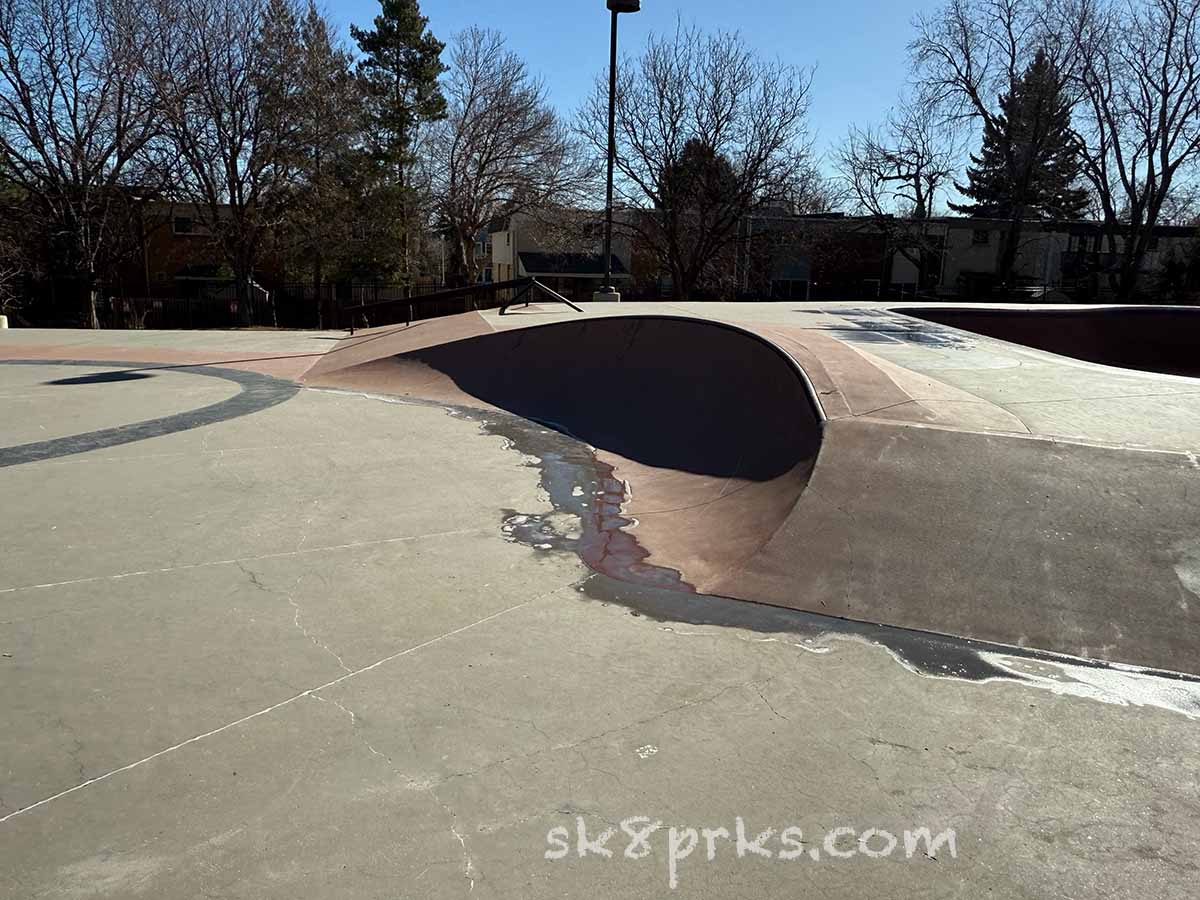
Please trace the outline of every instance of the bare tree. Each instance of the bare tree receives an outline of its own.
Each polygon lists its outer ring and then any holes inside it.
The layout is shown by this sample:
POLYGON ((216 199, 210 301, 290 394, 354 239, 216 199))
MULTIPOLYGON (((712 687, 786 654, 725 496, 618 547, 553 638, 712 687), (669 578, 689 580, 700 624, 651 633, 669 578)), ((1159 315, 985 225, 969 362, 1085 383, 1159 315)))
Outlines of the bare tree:
POLYGON ((1111 274, 1112 286, 1120 299, 1133 298, 1156 225, 1166 216, 1170 217, 1195 189, 1182 181, 1200 158, 1200 0, 1138 0, 1123 6, 1101 0, 1079 0, 1066 8, 1080 61, 1074 71, 1084 113, 1077 129, 1086 174, 1101 204, 1108 248, 1116 261, 1111 274))
POLYGON ((443 88, 447 101, 447 118, 432 131, 428 152, 435 216, 451 241, 450 271, 455 279, 470 284, 478 275, 473 249, 478 233, 496 218, 577 202, 590 173, 580 163, 574 142, 548 102, 544 85, 530 74, 523 60, 507 48, 500 33, 471 27, 454 38, 450 72, 443 88))
POLYGON ((11 233, 8 227, 0 226, 0 315, 14 315, 23 307, 25 299, 21 291, 22 283, 28 272, 29 262, 22 242, 19 237, 11 233))
POLYGON ((940 133, 929 108, 903 103, 899 110, 892 113, 882 127, 874 129, 852 127, 837 157, 836 166, 846 184, 850 197, 860 210, 871 216, 900 216, 917 220, 927 219, 935 213, 939 194, 946 189, 954 173, 955 149, 949 138, 940 133))
MULTIPOLYGON (((797 186, 811 182, 812 160, 806 132, 811 73, 789 65, 758 59, 737 33, 706 33, 680 23, 672 36, 652 36, 638 59, 625 58, 618 68, 616 102, 616 198, 634 210, 621 221, 671 276, 674 297, 686 300, 698 286, 720 280, 721 273, 733 272, 741 220, 758 206, 794 205, 797 186)), ((607 152, 607 78, 598 78, 580 113, 577 129, 601 159, 607 152)))
POLYGON ((1044 50, 1059 71, 1070 71, 1076 44, 1063 36, 1056 0, 949 0, 933 14, 918 16, 914 22, 918 34, 908 47, 918 74, 921 100, 944 114, 951 121, 966 122, 978 120, 998 125, 996 99, 1016 82, 1040 49, 1044 50))
POLYGON ((144 34, 134 4, 125 0, 0 0, 0 177, 18 188, 18 202, 25 206, 47 237, 53 262, 81 285, 85 296, 84 320, 91 327, 98 327, 97 300, 102 273, 119 254, 137 195, 147 187, 148 172, 137 163, 158 128, 157 106, 142 79, 138 60, 144 34))
POLYGON ((297 13, 290 0, 195 0, 186 4, 157 0, 155 38, 145 53, 172 142, 181 163, 178 198, 194 205, 196 214, 223 253, 233 273, 245 312, 257 263, 272 232, 279 223, 292 172, 296 131, 295 80, 301 60, 297 13))
POLYGON ((949 135, 938 128, 933 111, 928 105, 903 101, 879 129, 853 127, 837 153, 835 164, 856 211, 868 217, 886 239, 889 254, 899 253, 917 269, 919 285, 926 283, 928 265, 940 239, 931 232, 929 220, 937 208, 939 194, 947 188, 955 170, 956 151, 949 135))

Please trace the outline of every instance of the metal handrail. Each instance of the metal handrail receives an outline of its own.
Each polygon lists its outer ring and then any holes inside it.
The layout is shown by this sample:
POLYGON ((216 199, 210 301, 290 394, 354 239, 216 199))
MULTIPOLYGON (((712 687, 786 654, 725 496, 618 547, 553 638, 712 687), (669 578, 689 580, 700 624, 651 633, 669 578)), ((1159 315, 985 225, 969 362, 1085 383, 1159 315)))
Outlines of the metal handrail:
POLYGON ((499 315, 505 315, 510 307, 517 304, 520 296, 526 296, 525 306, 529 305, 528 296, 535 287, 550 296, 551 300, 565 304, 578 312, 584 312, 581 308, 565 297, 549 288, 535 278, 530 278, 530 285, 507 303, 500 308, 499 315))
POLYGON ((450 301, 460 296, 467 297, 484 290, 496 294, 503 290, 519 289, 514 296, 500 307, 500 314, 504 315, 510 307, 524 301, 525 306, 529 304, 528 295, 536 288, 549 295, 553 301, 564 303, 580 313, 581 308, 531 277, 500 282, 486 282, 440 291, 417 297, 397 298, 342 307, 340 311, 349 315, 349 329, 352 336, 354 332, 356 315, 371 310, 403 305, 406 311, 405 326, 411 325, 413 320, 413 304, 450 301))

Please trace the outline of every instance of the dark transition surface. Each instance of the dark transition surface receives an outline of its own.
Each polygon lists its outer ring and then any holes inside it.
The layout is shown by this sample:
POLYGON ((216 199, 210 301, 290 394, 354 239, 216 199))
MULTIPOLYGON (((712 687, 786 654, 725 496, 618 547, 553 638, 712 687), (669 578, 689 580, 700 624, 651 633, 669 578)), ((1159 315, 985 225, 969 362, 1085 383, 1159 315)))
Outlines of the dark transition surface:
POLYGON ((905 308, 894 310, 903 314, 987 336, 1094 363, 1160 373, 1200 377, 1200 308, 1180 307, 1123 307, 1067 309, 905 308))
POLYGON ((820 440, 820 418, 800 369, 774 346, 741 330, 698 320, 663 317, 611 317, 514 329, 405 353, 402 360, 419 362, 450 377, 463 393, 531 420, 544 422, 593 446, 646 465, 717 477, 768 481, 789 472, 798 462, 815 456, 820 440))

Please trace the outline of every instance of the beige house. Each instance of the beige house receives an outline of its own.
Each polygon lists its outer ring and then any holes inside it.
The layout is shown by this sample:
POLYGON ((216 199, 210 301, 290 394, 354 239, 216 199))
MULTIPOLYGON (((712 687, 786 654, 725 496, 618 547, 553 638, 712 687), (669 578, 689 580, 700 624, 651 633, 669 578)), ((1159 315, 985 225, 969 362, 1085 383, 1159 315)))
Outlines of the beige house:
MULTIPOLYGON (((565 210, 535 216, 525 213, 508 217, 490 232, 492 279, 498 282, 527 277, 535 277, 552 289, 573 300, 587 300, 602 286, 605 269, 603 257, 603 215, 599 211, 565 210)), ((631 245, 629 239, 614 233, 611 264, 614 284, 618 286, 629 281, 631 245)))

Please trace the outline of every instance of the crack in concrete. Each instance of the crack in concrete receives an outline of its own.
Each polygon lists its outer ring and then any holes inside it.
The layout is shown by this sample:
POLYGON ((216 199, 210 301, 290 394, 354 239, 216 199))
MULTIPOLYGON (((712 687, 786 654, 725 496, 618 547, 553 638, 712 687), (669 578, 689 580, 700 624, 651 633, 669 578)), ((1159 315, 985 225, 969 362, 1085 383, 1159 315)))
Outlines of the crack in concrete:
POLYGON ((293 625, 298 630, 317 647, 333 658, 344 672, 351 673, 352 671, 345 663, 342 657, 314 634, 308 631, 300 621, 302 612, 301 608, 295 601, 292 595, 288 594, 286 598, 289 604, 294 609, 293 625))
POLYGON ((450 704, 449 708, 461 710, 498 721, 509 722, 529 727, 545 740, 547 744, 553 744, 553 738, 537 724, 534 720, 502 715, 459 704, 450 704))
MULTIPOLYGON (((348 673, 352 671, 345 663, 342 657, 325 643, 315 634, 309 631, 301 622, 302 609, 295 600, 292 591, 283 595, 294 611, 292 625, 316 647, 333 658, 344 673, 348 673)), ((265 585, 258 574, 246 566, 242 561, 238 561, 237 566, 243 573, 247 575, 252 585, 264 592, 277 596, 279 592, 272 590, 265 585)), ((303 574, 297 578, 292 590, 295 590, 307 576, 303 574)))
POLYGON ((329 702, 350 717, 352 731, 357 739, 375 756, 385 760, 397 775, 402 775, 391 764, 391 758, 377 750, 360 732, 358 722, 358 717, 354 711, 344 705, 340 701, 331 698, 327 699, 319 694, 314 694, 313 698, 321 702, 329 702))
POLYGON ((752 685, 752 686, 760 699, 773 715, 783 720, 788 721, 788 717, 778 712, 778 711, 765 696, 762 691, 763 685, 757 685, 752 685))
POLYGON ((251 584, 262 592, 272 593, 261 581, 256 573, 245 566, 243 561, 236 561, 237 568, 245 574, 249 579, 251 584))
POLYGON ((384 665, 487 623, 529 605, 533 600, 526 600, 519 603, 390 655, 325 683, 305 690, 276 703, 205 732, 195 735, 128 764, 111 770, 30 804, 0 818, 0 824, 115 776, 132 770, 193 744, 207 739, 276 711, 306 697, 310 697, 359 675, 372 671, 384 665))
POLYGON ((419 786, 393 763, 392 759, 372 745, 362 732, 357 713, 334 698, 327 699, 318 693, 314 693, 313 698, 321 702, 330 702, 350 718, 352 734, 372 755, 382 760, 393 774, 405 780, 410 788, 415 788, 429 795, 449 818, 449 832, 461 849, 463 860, 463 874, 468 882, 468 894, 474 890, 477 870, 465 836, 457 828, 458 817, 451 807, 436 793, 437 785, 419 786))
POLYGON ((457 816, 453 809, 436 794, 436 787, 429 787, 428 792, 441 807, 450 819, 450 831, 461 847, 462 851, 464 869, 463 873, 468 882, 468 893, 473 891, 476 881, 475 877, 476 871, 473 858, 464 835, 457 828, 457 816))
POLYGON ((159 568, 85 577, 57 582, 12 586, 0 588, 0 594, 29 590, 45 589, 169 573, 213 566, 236 565, 266 560, 287 558, 307 554, 380 546, 437 538, 461 536, 471 534, 492 534, 495 528, 488 526, 364 541, 263 554, 257 556, 206 561, 159 568))
MULTIPOLYGON (((293 620, 294 627, 298 630, 317 647, 333 658, 344 672, 348 673, 352 671, 345 663, 342 657, 303 625, 301 621, 302 610, 300 606, 295 600, 293 595, 290 591, 286 596, 287 601, 294 611, 293 620)), ((294 588, 298 588, 306 575, 302 574, 296 580, 294 588)))

